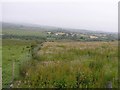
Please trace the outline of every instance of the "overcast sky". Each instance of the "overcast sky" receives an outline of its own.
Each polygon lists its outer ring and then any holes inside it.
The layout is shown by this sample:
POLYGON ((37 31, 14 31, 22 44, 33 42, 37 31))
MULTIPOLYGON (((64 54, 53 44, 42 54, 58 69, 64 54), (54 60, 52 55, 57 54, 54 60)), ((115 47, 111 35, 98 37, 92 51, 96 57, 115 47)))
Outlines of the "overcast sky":
POLYGON ((17 22, 30 23, 44 25, 55 26, 69 28, 86 29, 98 31, 102 31, 117 32, 118 30, 118 2, 115 0, 79 0, 79 2, 75 0, 75 1, 68 2, 70 1, 64 1, 62 0, 58 2, 55 1, 49 2, 45 0, 44 2, 3 2, 2 5, 2 21, 7 22, 17 22))

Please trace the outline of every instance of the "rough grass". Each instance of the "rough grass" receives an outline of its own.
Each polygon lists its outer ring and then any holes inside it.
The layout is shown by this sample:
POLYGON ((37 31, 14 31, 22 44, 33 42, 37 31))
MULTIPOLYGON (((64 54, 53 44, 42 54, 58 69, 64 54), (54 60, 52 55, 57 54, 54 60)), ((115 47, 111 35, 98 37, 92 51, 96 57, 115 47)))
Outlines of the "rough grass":
POLYGON ((55 60, 53 61, 58 60, 67 60, 71 61, 69 60, 74 60, 78 59, 81 60, 83 58, 100 58, 102 57, 106 59, 106 57, 110 58, 114 58, 117 57, 118 52, 117 49, 118 51, 117 46, 117 42, 109 43, 111 42, 106 43, 108 42, 63 42, 65 43, 61 42, 49 42, 45 43, 41 50, 38 52, 38 56, 40 59, 41 60, 48 60, 46 61, 51 60, 49 61, 55 60))
POLYGON ((52 88, 50 87, 65 88, 104 88, 107 86, 108 82, 111 82, 112 83, 112 87, 117 88, 118 86, 118 43, 116 42, 46 42, 38 53, 37 54, 38 58, 37 62, 36 60, 31 60, 31 61, 21 65, 20 72, 20 74, 23 79, 21 80, 22 79, 17 80, 14 84, 14 87, 32 87, 30 88, 37 87, 47 87, 52 88))

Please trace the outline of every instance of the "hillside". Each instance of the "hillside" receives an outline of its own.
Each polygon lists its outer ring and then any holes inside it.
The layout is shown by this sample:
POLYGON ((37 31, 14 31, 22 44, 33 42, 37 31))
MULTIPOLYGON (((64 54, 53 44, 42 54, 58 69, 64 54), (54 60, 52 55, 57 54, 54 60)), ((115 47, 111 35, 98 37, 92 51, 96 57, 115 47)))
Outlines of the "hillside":
MULTIPOLYGON (((118 35, 117 33, 105 32, 95 31, 80 29, 72 29, 64 28, 49 26, 45 26, 30 24, 25 24, 15 23, 17 24, 11 23, 7 23, 3 22, 2 25, 2 30, 3 38, 10 38, 8 37, 16 38, 20 38, 20 36, 31 36, 39 38, 40 37, 51 40, 62 40, 60 39, 69 40, 85 41, 111 41, 116 40, 118 39, 118 35)), ((29 39, 28 37, 27 39, 29 39)))

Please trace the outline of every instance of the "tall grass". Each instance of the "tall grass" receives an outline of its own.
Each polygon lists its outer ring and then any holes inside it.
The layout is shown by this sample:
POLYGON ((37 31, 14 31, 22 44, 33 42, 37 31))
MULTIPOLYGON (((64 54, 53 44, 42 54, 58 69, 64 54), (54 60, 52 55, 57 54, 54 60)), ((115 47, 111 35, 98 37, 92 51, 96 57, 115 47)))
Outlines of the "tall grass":
POLYGON ((31 60, 28 62, 22 65, 20 69, 21 77, 18 81, 14 82, 14 87, 21 87, 40 88, 38 87, 47 88, 53 88, 51 87, 58 88, 106 88, 107 84, 110 82, 112 83, 112 87, 117 88, 118 86, 118 51, 117 42, 95 42, 89 43, 91 42, 85 43, 77 42, 72 44, 69 42, 59 43, 55 42, 49 43, 45 43, 41 49, 37 54, 38 55, 40 55, 38 59, 39 60, 31 60), (20 81, 21 81, 21 83, 17 82, 20 81))

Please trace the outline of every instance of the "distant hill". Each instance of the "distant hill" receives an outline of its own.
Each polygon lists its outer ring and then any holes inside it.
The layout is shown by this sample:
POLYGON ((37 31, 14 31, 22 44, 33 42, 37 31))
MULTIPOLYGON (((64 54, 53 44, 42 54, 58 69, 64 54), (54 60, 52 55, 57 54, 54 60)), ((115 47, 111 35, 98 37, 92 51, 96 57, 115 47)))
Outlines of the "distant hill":
POLYGON ((1 21, 3 30, 8 28, 11 29, 16 29, 14 28, 20 29, 33 30, 47 31, 57 31, 55 30, 60 31, 68 31, 73 32, 86 33, 110 33, 108 34, 112 33, 111 34, 114 32, 107 32, 99 31, 95 31, 83 29, 76 29, 66 28, 58 27, 50 26, 46 26, 34 24, 18 23, 12 23, 2 22, 1 21))
POLYGON ((5 38, 7 38, 12 37, 10 38, 17 37, 18 39, 18 36, 22 38, 24 36, 31 36, 37 38, 39 37, 40 39, 40 37, 52 40, 57 39, 70 39, 83 41, 87 40, 85 41, 97 41, 95 40, 101 41, 108 40, 106 41, 112 40, 116 40, 118 39, 118 35, 117 33, 109 32, 95 31, 83 29, 77 29, 65 28, 50 26, 45 26, 33 24, 19 23, 13 23, 1 22, 2 26, 2 34, 3 34, 5 38), (52 34, 48 34, 49 31, 52 34), (64 35, 60 35, 61 33, 64 35), (58 33, 59 35, 57 35, 58 33))

